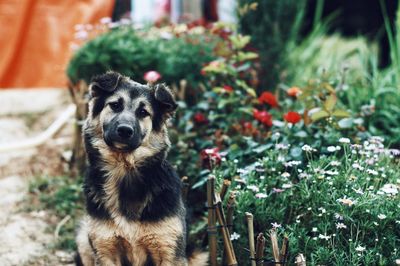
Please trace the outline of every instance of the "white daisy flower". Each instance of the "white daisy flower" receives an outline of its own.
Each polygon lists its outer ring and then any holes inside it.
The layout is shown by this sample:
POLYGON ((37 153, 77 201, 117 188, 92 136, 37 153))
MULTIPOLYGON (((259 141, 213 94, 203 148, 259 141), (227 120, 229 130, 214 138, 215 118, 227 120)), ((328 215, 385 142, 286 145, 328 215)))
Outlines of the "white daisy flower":
POLYGON ((354 249, 358 252, 362 252, 366 250, 366 248, 361 246, 361 245, 358 246, 354 249))
POLYGON ((302 148, 302 150, 308 152, 312 152, 313 150, 314 149, 310 146, 306 144, 307 145, 303 145, 302 148))
POLYGON ((248 184, 247 189, 254 191, 252 192, 259 192, 259 187, 258 187, 254 185, 249 185, 248 184))
POLYGON ((332 236, 319 234, 319 236, 318 236, 320 239, 329 240, 331 237, 332 236))
POLYGON ((279 224, 275 222, 270 224, 274 227, 272 228, 278 228, 282 227, 281 224, 279 224))
POLYGON ((333 161, 329 163, 331 164, 329 165, 334 166, 339 166, 342 164, 338 161, 333 161))
POLYGON ((336 151, 336 147, 334 146, 328 146, 327 149, 328 152, 335 152, 336 151))
POLYGON ((336 226, 337 229, 345 229, 348 227, 343 223, 337 223, 336 226))
POLYGON ((235 232, 234 231, 232 235, 231 233, 230 239, 231 241, 238 240, 240 238, 240 234, 239 234, 235 232))
POLYGON ((380 214, 376 217, 378 217, 378 219, 382 220, 386 218, 387 216, 383 214, 380 214))
POLYGON ((255 196, 255 197, 260 199, 267 198, 267 194, 263 193, 257 193, 255 196))
POLYGON ((347 144, 350 143, 350 139, 348 138, 340 138, 339 141, 341 143, 347 144))

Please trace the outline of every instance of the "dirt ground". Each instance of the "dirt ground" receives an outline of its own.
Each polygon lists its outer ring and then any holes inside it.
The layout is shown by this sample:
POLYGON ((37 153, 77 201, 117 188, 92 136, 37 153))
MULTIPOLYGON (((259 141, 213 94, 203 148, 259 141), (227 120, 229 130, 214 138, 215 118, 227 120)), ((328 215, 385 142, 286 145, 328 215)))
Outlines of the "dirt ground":
MULTIPOLYGON (((68 155, 71 143, 72 122, 67 123, 61 131, 43 145, 33 148, 0 152, 0 230, 1 234, 0 241, 0 265, 4 266, 13 265, 72 265, 72 254, 59 250, 55 250, 50 247, 54 242, 54 233, 49 229, 48 220, 48 214, 46 210, 36 211, 26 211, 29 204, 26 200, 29 182, 34 176, 43 175, 53 176, 65 170, 65 165, 62 158, 68 155)), ((47 128, 65 109, 69 103, 69 96, 67 90, 57 89, 46 89, 44 90, 0 90, 0 146, 21 141, 36 136, 47 128)))

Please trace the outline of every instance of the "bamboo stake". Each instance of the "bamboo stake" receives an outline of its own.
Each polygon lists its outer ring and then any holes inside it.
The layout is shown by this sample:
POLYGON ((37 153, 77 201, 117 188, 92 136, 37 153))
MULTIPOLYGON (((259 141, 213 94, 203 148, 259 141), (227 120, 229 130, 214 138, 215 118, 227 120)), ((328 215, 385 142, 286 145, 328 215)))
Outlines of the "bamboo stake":
POLYGON ((208 239, 209 245, 210 261, 210 265, 213 266, 217 266, 217 239, 216 218, 215 207, 214 203, 215 185, 215 176, 211 175, 208 177, 207 184, 207 194, 208 216, 208 239))
POLYGON ((258 266, 262 266, 264 263, 264 254, 265 242, 265 238, 263 234, 264 233, 259 233, 258 238, 257 236, 256 251, 256 265, 258 266))
POLYGON ((189 185, 188 178, 187 176, 183 176, 181 179, 182 183, 182 194, 183 200, 186 202, 187 201, 187 197, 189 189, 189 185))
POLYGON ((295 265, 298 266, 306 266, 306 260, 303 254, 301 254, 301 253, 297 255, 295 259, 295 265))
POLYGON ((226 217, 227 227, 231 235, 232 231, 233 225, 233 220, 234 208, 236 204, 235 197, 236 197, 235 192, 231 192, 227 202, 227 213, 226 217))
MULTIPOLYGON (((233 224, 233 219, 234 207, 236 203, 235 200, 235 193, 233 192, 231 192, 227 202, 227 209, 226 222, 226 226, 230 235, 234 232, 232 232, 233 224)), ((227 260, 227 256, 225 248, 223 258, 222 265, 225 265, 227 260)))
POLYGON ((280 253, 280 262, 281 262, 283 266, 287 265, 286 259, 287 261, 288 245, 289 245, 288 238, 287 236, 284 236, 280 253))
POLYGON ((222 202, 224 199, 228 189, 231 184, 231 181, 226 179, 224 179, 221 190, 220 195, 222 202))
POLYGON ((71 158, 69 162, 69 168, 71 176, 83 176, 85 172, 86 168, 86 154, 83 141, 82 134, 82 127, 85 119, 86 119, 88 111, 88 85, 85 81, 81 80, 74 84, 69 82, 68 86, 71 97, 76 107, 75 118, 76 119, 74 131, 73 142, 73 146, 72 148, 73 152, 71 158))
POLYGON ((226 220, 224 214, 221 200, 220 196, 217 194, 215 195, 216 201, 216 212, 219 223, 220 224, 223 237, 224 248, 226 253, 226 265, 231 266, 235 266, 237 265, 237 261, 235 255, 229 232, 226 226, 226 220))
POLYGON ((277 238, 276 229, 274 228, 270 230, 270 236, 272 247, 273 255, 275 262, 279 262, 280 257, 279 254, 279 248, 277 238))
POLYGON ((253 216, 251 213, 247 212, 245 214, 246 216, 248 228, 248 232, 249 246, 250 252, 251 264, 252 266, 256 266, 255 255, 255 251, 254 236, 253 217, 253 216))

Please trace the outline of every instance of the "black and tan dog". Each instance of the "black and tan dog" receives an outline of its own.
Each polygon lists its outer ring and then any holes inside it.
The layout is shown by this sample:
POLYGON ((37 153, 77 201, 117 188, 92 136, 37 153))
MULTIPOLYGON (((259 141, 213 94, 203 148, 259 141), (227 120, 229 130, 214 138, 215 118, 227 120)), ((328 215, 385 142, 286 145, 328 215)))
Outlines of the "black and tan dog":
POLYGON ((165 159, 170 145, 166 127, 166 123, 176 109, 177 105, 169 89, 163 85, 150 86, 137 83, 115 72, 108 72, 94 78, 90 87, 91 99, 89 103, 89 113, 84 128, 84 138, 89 164, 84 186, 88 214, 82 221, 77 238, 78 253, 77 265, 132 265, 136 266, 147 265, 207 265, 207 254, 195 252, 190 255, 186 254, 186 235, 185 210, 181 196, 181 183, 175 171, 165 159))

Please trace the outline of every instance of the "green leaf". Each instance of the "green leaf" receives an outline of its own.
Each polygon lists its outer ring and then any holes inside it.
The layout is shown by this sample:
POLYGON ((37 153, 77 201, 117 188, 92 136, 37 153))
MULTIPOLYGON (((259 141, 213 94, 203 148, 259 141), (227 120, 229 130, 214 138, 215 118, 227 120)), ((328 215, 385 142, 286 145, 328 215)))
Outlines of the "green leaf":
POLYGON ((233 48, 239 50, 244 48, 250 41, 250 36, 237 35, 233 35, 229 37, 232 43, 233 47, 233 48))
POLYGON ((350 117, 350 113, 345 110, 337 109, 339 110, 335 110, 332 114, 332 116, 340 118, 345 118, 350 117))
POLYGON ((273 144, 271 143, 267 143, 269 144, 265 144, 258 147, 253 150, 256 153, 261 153, 272 147, 273 144))
POLYGON ((249 52, 243 53, 245 52, 239 52, 237 58, 237 60, 241 62, 243 61, 250 60, 258 58, 258 54, 257 53, 249 52))
POLYGON ((299 131, 294 134, 294 136, 302 138, 306 138, 307 136, 307 132, 302 130, 303 131, 299 131))
POLYGON ((345 119, 341 119, 338 123, 339 127, 342 128, 351 128, 353 126, 353 122, 354 122, 352 118, 343 118, 345 119))
POLYGON ((302 149, 298 147, 294 147, 290 149, 290 155, 295 158, 296 158, 300 157, 302 153, 302 149))
POLYGON ((242 80, 236 80, 236 84, 240 87, 244 89, 249 95, 253 97, 257 97, 256 91, 252 88, 246 84, 247 83, 242 80))
POLYGON ((328 83, 323 83, 322 86, 324 89, 331 93, 334 93, 335 91, 335 89, 328 83))
POLYGON ((321 110, 316 112, 311 115, 311 118, 313 122, 320 120, 324 118, 329 117, 329 113, 328 112, 324 110, 321 110))
POLYGON ((221 87, 215 87, 211 90, 216 93, 222 93, 226 91, 221 87))
POLYGON ((328 112, 332 112, 332 111, 334 108, 336 104, 337 100, 337 98, 335 94, 330 94, 324 103, 324 107, 328 112))

